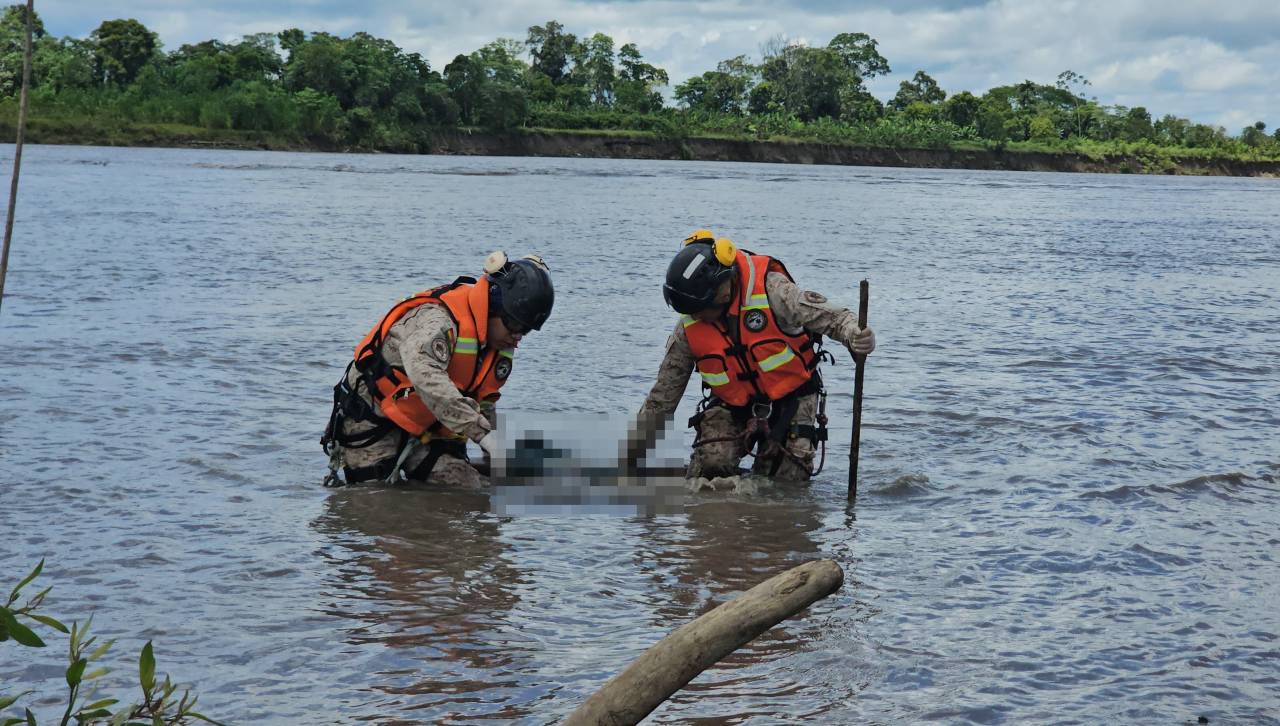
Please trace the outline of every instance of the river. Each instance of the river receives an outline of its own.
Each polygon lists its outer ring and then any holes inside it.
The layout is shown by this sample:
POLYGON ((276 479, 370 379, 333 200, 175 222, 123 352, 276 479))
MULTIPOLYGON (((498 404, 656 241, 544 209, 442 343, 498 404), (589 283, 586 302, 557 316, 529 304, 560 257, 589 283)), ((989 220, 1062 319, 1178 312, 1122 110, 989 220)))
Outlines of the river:
MULTIPOLYGON (((24 154, 16 231, 0 325, 0 586, 7 588, 44 556, 49 613, 116 639, 104 690, 128 695, 138 648, 152 639, 160 670, 196 687, 204 713, 229 723, 554 722, 669 630, 788 566, 829 557, 846 569, 845 587, 705 673, 653 714, 653 722, 1008 723, 1280 723, 1280 182, 1269 180, 577 159, 475 158, 30 146, 24 154), (867 367, 859 501, 845 505, 853 369, 843 351, 827 373, 832 427, 826 470, 808 487, 688 497, 676 514, 631 516, 585 511, 499 516, 486 495, 378 488, 325 489, 319 441, 334 384, 359 337, 401 296, 478 270, 488 251, 539 252, 550 264, 559 296, 550 323, 524 341, 501 408, 516 426, 558 425, 604 447, 647 392, 675 317, 662 303, 659 280, 680 239, 699 226, 784 260, 803 286, 856 306, 858 280, 868 277, 878 346, 867 367)), ((48 630, 46 652, 0 644, 0 680, 47 720, 57 716, 65 637, 48 630)), ((678 458, 692 436, 679 427, 661 452, 678 458)), ((697 397, 692 384, 677 421, 686 419, 697 397)))

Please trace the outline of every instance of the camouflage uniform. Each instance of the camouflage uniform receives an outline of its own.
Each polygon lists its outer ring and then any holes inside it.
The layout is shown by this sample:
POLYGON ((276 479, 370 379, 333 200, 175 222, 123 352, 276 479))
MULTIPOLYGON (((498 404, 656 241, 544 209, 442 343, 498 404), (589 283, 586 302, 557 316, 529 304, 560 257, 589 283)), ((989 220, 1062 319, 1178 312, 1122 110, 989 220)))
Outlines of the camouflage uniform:
MULTIPOLYGON (((766 275, 766 291, 771 309, 784 332, 795 333, 801 329, 825 335, 849 347, 860 330, 855 313, 832 305, 819 293, 802 290, 782 273, 772 271, 766 275)), ((695 369, 695 357, 691 351, 682 325, 678 322, 668 341, 657 379, 640 410, 637 436, 632 448, 632 453, 651 444, 658 428, 673 416, 686 388, 689 377, 695 369)), ((701 444, 695 448, 687 471, 690 477, 712 477, 736 474, 741 459, 746 453, 741 438, 746 424, 735 419, 730 410, 722 405, 708 408, 697 425, 698 439, 719 439, 732 437, 736 440, 701 444)), ((785 447, 789 455, 784 456, 774 478, 784 480, 806 480, 811 476, 814 448, 809 438, 788 436, 785 447)), ((814 425, 817 411, 817 394, 800 396, 792 425, 814 425)), ((772 459, 756 460, 753 472, 767 474, 774 463, 772 459)))
MULTIPOLYGON (((480 403, 463 396, 446 371, 452 356, 451 335, 456 337, 458 329, 448 311, 443 306, 427 304, 413 309, 390 327, 381 353, 390 366, 403 368, 425 404, 446 428, 477 442, 493 429, 493 406, 492 402, 480 403)), ((354 469, 395 460, 401 453, 402 430, 396 427, 367 447, 340 449, 341 464, 354 469)), ((429 481, 435 485, 473 488, 485 485, 485 479, 464 459, 447 454, 440 457, 430 472, 429 481)), ((381 416, 380 412, 353 366, 348 372, 347 384, 381 416)), ((403 471, 411 472, 427 458, 427 446, 416 445, 401 467, 403 471)), ((344 434, 353 435, 374 429, 375 423, 348 421, 344 424, 344 434)))

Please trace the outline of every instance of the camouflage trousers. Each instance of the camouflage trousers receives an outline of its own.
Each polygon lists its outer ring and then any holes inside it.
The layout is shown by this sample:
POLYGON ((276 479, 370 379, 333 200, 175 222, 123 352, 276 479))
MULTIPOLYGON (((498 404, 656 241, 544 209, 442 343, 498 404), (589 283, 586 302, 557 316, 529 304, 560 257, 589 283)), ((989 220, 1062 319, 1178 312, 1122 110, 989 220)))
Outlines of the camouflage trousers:
MULTIPOLYGON (((446 454, 439 457, 425 480, 409 479, 409 483, 428 483, 433 486, 474 489, 485 487, 488 482, 468 461, 452 455, 446 454)), ((343 466, 354 469, 380 465, 391 466, 401 454, 401 432, 397 429, 364 448, 341 448, 340 455, 343 466)), ((401 472, 412 472, 422 464, 430 452, 428 445, 416 444, 401 465, 401 472)), ((372 425, 347 423, 348 432, 353 435, 372 429, 372 425)), ((378 484, 376 480, 364 483, 378 484)))
MULTIPOLYGON (((737 420, 729 408, 720 405, 707 408, 695 426, 698 441, 707 441, 696 446, 691 457, 687 474, 690 478, 701 477, 711 478, 736 475, 741 461, 747 452, 743 438, 748 422, 737 420)), ((793 430, 787 433, 781 447, 773 446, 772 451, 756 458, 752 467, 752 474, 767 476, 777 466, 771 478, 782 481, 806 481, 812 476, 815 451, 813 442, 807 437, 797 436, 793 430)), ((817 393, 799 397, 797 410, 789 426, 815 426, 817 410, 817 393)))

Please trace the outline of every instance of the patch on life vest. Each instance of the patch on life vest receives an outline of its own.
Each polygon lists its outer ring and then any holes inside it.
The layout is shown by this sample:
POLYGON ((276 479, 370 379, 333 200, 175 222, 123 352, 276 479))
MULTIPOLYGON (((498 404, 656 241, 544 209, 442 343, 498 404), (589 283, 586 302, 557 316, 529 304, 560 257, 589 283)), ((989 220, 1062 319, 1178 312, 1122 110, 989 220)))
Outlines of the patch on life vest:
POLYGON ((512 369, 512 364, 511 359, 502 356, 495 366, 495 377, 499 380, 506 380, 510 374, 512 369))
POLYGON ((759 310, 751 310, 745 316, 744 323, 748 330, 754 332, 758 332, 764 329, 767 324, 767 319, 764 313, 759 310))
POLYGON ((802 295, 805 301, 812 304, 823 304, 827 302, 827 298, 819 293, 811 291, 807 291, 802 295))
POLYGON ((431 341, 430 350, 432 357, 444 363, 448 363, 450 358, 449 342, 442 336, 437 336, 431 341))

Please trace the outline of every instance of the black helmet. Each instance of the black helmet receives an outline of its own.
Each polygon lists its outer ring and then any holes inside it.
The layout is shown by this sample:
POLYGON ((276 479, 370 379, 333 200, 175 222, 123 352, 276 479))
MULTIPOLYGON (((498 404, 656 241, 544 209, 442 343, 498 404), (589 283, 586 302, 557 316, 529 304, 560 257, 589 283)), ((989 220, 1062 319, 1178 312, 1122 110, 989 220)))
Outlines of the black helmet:
POLYGON ((526 332, 540 329, 550 315, 554 301, 554 291, 547 266, 540 258, 531 256, 522 259, 507 262, 497 271, 489 274, 491 310, 501 316, 505 325, 514 332, 526 332))
POLYGON ((676 311, 683 314, 692 314, 713 306, 717 292, 722 283, 732 277, 733 267, 720 263, 714 251, 714 242, 709 240, 687 243, 674 257, 667 270, 663 293, 666 303, 676 311))

